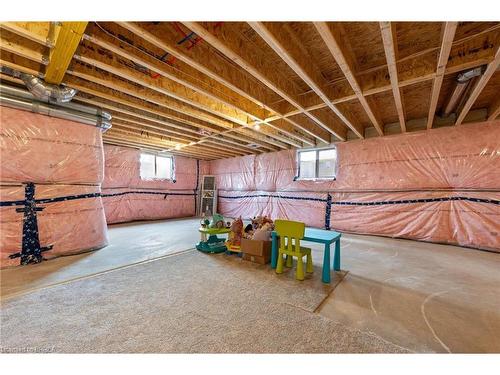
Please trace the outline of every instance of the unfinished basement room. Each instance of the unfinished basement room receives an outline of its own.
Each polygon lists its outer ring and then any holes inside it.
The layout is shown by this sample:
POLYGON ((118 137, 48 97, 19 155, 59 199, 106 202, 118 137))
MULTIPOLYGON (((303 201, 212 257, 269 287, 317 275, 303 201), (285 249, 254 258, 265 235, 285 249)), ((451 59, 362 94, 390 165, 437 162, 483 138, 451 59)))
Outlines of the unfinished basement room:
MULTIPOLYGON (((219 17, 212 13, 194 21, 150 9, 149 21, 119 15, 99 21, 69 21, 81 15, 66 4, 73 17, 57 15, 57 20, 1 21, 0 70, 0 180, 1 352, 7 357, 14 353, 65 353, 304 354, 321 353, 452 354, 500 352, 500 21, 475 20, 423 20, 385 20, 376 13, 371 21, 333 19, 325 9, 316 19, 270 20, 219 17)), ((16 12, 23 19, 22 6, 16 12)))

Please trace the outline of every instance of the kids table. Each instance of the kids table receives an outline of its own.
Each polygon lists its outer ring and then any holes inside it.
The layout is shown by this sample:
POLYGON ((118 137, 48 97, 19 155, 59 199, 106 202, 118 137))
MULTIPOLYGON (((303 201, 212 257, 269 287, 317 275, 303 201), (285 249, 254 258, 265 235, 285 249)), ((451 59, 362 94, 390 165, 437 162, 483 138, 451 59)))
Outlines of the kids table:
MULTIPOLYGON (((325 283, 330 283, 331 279, 330 274, 330 245, 335 242, 335 249, 333 267, 335 271, 340 271, 340 243, 341 233, 335 232, 336 231, 323 230, 315 228, 306 227, 304 238, 300 240, 324 244, 324 252, 322 274, 322 281, 325 283)), ((278 234, 273 230, 272 235, 271 268, 275 269, 277 265, 278 253, 278 234)))

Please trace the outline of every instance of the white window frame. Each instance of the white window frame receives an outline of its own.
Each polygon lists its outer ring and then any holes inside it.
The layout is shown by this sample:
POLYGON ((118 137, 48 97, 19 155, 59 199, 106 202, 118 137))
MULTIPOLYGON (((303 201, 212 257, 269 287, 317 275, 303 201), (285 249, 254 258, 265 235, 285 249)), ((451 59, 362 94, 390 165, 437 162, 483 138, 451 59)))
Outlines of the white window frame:
POLYGON ((338 157, 337 148, 334 146, 327 147, 306 149, 297 150, 297 156, 296 154, 297 164, 297 175, 294 180, 306 180, 304 181, 311 180, 336 180, 337 169, 338 161, 338 157), (335 162, 334 171, 332 176, 319 177, 319 152, 328 150, 335 150, 336 155, 335 162), (300 167, 300 154, 304 152, 309 152, 316 151, 315 166, 315 177, 301 177, 300 172, 301 174, 300 167))
POLYGON ((174 156, 172 155, 161 155, 149 152, 144 152, 142 151, 139 156, 139 160, 140 164, 139 168, 140 176, 141 180, 147 180, 152 181, 150 180, 161 181, 175 181, 175 172, 174 167, 175 165, 174 160, 174 156), (149 155, 155 156, 154 157, 155 176, 153 177, 143 177, 141 174, 141 155, 144 155, 142 154, 149 155), (171 174, 170 177, 165 178, 161 177, 156 177, 158 176, 157 165, 157 157, 170 159, 171 174))

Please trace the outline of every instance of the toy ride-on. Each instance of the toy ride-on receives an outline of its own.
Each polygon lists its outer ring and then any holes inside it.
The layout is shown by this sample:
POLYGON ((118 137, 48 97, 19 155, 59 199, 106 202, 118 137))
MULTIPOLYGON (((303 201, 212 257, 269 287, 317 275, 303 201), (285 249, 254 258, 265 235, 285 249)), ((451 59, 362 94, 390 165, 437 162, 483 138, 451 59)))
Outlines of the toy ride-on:
POLYGON ((224 220, 223 216, 219 214, 214 214, 211 222, 207 219, 202 219, 200 228, 199 229, 201 236, 200 242, 196 245, 196 249, 203 252, 208 253, 218 253, 225 252, 227 249, 225 243, 225 239, 216 237, 219 234, 225 234, 230 232, 230 228, 225 227, 224 220))

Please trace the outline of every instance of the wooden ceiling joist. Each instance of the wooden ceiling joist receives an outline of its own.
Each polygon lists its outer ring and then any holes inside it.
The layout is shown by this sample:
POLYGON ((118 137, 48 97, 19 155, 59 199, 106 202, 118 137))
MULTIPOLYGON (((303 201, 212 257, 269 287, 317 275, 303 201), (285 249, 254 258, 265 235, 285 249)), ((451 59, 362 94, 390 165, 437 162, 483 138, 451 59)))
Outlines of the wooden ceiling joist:
POLYGON ((349 51, 350 49, 344 35, 341 34, 341 30, 331 26, 325 22, 315 22, 314 24, 318 32, 327 46, 335 60, 344 74, 347 80, 353 89, 356 96, 379 135, 383 136, 383 126, 377 118, 365 97, 363 95, 361 87, 356 76, 355 60, 354 59, 349 51))
MULTIPOLYGON (((249 127, 252 122, 257 118, 219 100, 217 102, 214 98, 193 89, 193 86, 182 80, 176 79, 174 75, 166 72, 168 65, 164 63, 165 67, 159 68, 159 63, 152 61, 147 61, 143 58, 137 58, 128 53, 121 53, 120 55, 124 56, 134 63, 144 67, 159 75, 154 78, 150 75, 125 66, 116 58, 117 52, 120 52, 120 48, 104 44, 115 53, 111 57, 80 47, 80 53, 76 58, 81 61, 118 76, 165 95, 178 101, 220 117, 242 126, 249 127)), ((300 141, 295 141, 286 137, 279 135, 274 128, 270 129, 263 125, 261 130, 263 134, 289 144, 295 147, 301 147, 300 141)))
POLYGON ((165 153, 164 148, 148 144, 141 143, 141 141, 137 141, 128 139, 124 139, 103 135, 103 143, 107 144, 126 147, 130 147, 161 154, 170 155, 168 154, 190 157, 195 157, 206 160, 212 160, 220 158, 212 155, 202 154, 203 155, 193 152, 187 152, 179 150, 175 150, 165 153))
POLYGON ((55 46, 51 49, 49 57, 49 62, 46 68, 44 80, 49 83, 59 85, 62 81, 68 67, 79 44, 88 22, 62 22, 55 42, 55 46))
POLYGON ((50 27, 51 27, 49 22, 0 22, 0 28, 7 30, 20 36, 40 44, 49 47, 53 47, 53 42, 50 38, 50 27))
MULTIPOLYGON (((185 73, 178 68, 156 58, 123 42, 116 46, 116 42, 120 43, 119 39, 113 38, 105 34, 92 33, 85 36, 87 40, 118 55, 123 57, 154 73, 156 82, 160 80, 159 76, 166 78, 178 84, 177 90, 181 92, 176 98, 180 100, 185 100, 187 91, 191 90, 195 93, 201 94, 201 98, 206 97, 204 101, 205 103, 212 101, 209 108, 214 108, 218 114, 224 113, 224 106, 229 115, 228 119, 234 121, 233 115, 243 119, 242 125, 247 126, 250 118, 252 122, 257 122, 263 126, 268 126, 294 139, 300 144, 305 136, 294 131, 290 125, 286 126, 278 127, 271 123, 266 122, 265 118, 269 116, 269 111, 244 98, 238 97, 224 86, 221 86, 217 80, 208 86, 205 82, 210 77, 200 76, 198 72, 191 69, 185 73), (225 90, 224 96, 211 88, 215 85, 219 85, 218 90, 225 90), (197 75, 196 79, 191 78, 195 75, 197 75)), ((277 132, 271 132, 271 135, 287 143, 287 138, 279 136, 277 132)), ((189 98, 187 103, 195 105, 202 104, 199 100, 189 98), (195 100, 194 104, 190 100, 195 100)), ((313 145, 309 139, 305 139, 309 145, 313 145)), ((290 145, 297 146, 297 142, 290 145)))
POLYGON ((18 41, 10 40, 0 33, 0 49, 3 51, 7 51, 17 55, 40 63, 45 65, 48 63, 48 59, 44 55, 43 53, 25 47, 18 41))
MULTIPOLYGON (((165 34, 163 40, 138 25, 130 22, 118 22, 119 25, 137 35, 152 44, 178 59, 194 70, 204 74, 221 85, 231 90, 245 98, 253 102, 259 107, 268 111, 275 111, 271 106, 256 98, 256 95, 247 92, 251 87, 246 87, 247 91, 245 91, 235 84, 242 83, 241 79, 235 81, 233 77, 220 64, 217 66, 218 70, 206 66, 212 56, 201 56, 199 49, 190 53, 200 55, 198 61, 188 55, 177 43, 167 40, 165 34)), ((288 119, 281 123, 279 129, 286 134, 295 134, 294 127, 308 135, 324 142, 329 142, 329 137, 323 132, 299 122, 288 119)), ((305 144, 313 145, 311 141, 305 136, 303 140, 305 144)), ((278 114, 272 117, 275 119, 285 119, 278 114)), ((266 118, 272 116, 263 117, 263 123, 267 122, 266 118)), ((187 69, 183 66, 183 70, 187 69)), ((192 70, 189 74, 193 74, 192 70)))
MULTIPOLYGON (((275 71, 269 67, 265 66, 257 57, 253 56, 251 51, 246 51, 238 48, 238 44, 233 42, 230 46, 221 41, 209 31, 199 24, 195 22, 184 22, 184 24, 207 42, 261 82, 270 89, 279 95, 296 108, 299 114, 301 113, 307 116, 323 129, 340 139, 345 141, 345 130, 340 128, 334 124, 326 124, 310 113, 301 105, 299 100, 293 93, 294 90, 287 81, 276 77, 275 71)), ((322 138, 323 142, 328 140, 322 138)))
POLYGON ((201 153, 199 148, 193 148, 193 146, 187 145, 179 149, 173 148, 166 142, 162 139, 155 137, 146 137, 139 134, 131 134, 131 132, 127 132, 122 130, 110 130, 104 135, 107 137, 113 137, 116 141, 116 139, 120 139, 138 142, 157 147, 166 152, 174 151, 179 151, 184 150, 189 147, 196 153, 200 155, 204 153, 208 155, 219 157, 231 157, 236 155, 236 154, 224 151, 205 149, 203 149, 201 153))
POLYGON ((444 22, 442 29, 441 46, 439 54, 436 72, 436 75, 433 81, 429 110, 427 129, 433 128, 432 127, 434 120, 437 105, 446 67, 451 50, 453 41, 458 23, 456 22, 444 22))
MULTIPOLYGON (((102 72, 100 77, 93 76, 81 72, 75 73, 71 70, 67 70, 73 77, 66 77, 66 83, 72 87, 84 92, 101 97, 107 100, 117 101, 117 92, 124 93, 124 95, 131 96, 137 98, 138 102, 149 106, 149 103, 144 103, 142 95, 135 93, 135 87, 131 88, 127 91, 117 90, 111 95, 103 94, 103 91, 108 91, 110 85, 106 84, 106 79, 102 79, 102 72), (89 89, 88 85, 95 86, 96 80, 99 85, 99 90, 95 90, 89 89), (79 77, 83 79, 78 81, 79 77), (76 82, 74 76, 77 77, 76 82), (86 84, 83 87, 82 83, 86 84)), ((231 135, 226 135, 241 141, 247 141, 250 143, 256 143, 270 151, 276 150, 276 142, 262 134, 254 132, 249 133, 245 136, 231 135), (274 144, 270 147, 268 143, 274 144)), ((210 123, 206 121, 197 122, 191 121, 187 124, 200 128, 203 128, 211 132, 218 132, 218 129, 212 126, 206 126, 201 124, 204 122, 210 123)), ((182 110, 177 110, 163 106, 162 99, 158 98, 159 102, 152 103, 162 106, 167 110, 171 110, 178 115, 174 118, 182 122, 186 122, 186 120, 177 116, 183 116, 182 110)), ((32 70, 5 62, 5 65, 11 65, 12 68, 20 70, 30 74, 39 74, 32 70)), ((30 59, 34 61, 39 57, 35 54, 30 54, 30 59)), ((131 104, 122 100, 118 100, 123 104, 131 104)), ((280 148, 287 148, 283 145, 279 144, 280 148)), ((89 70, 84 65, 80 68, 89 70)), ((235 131, 239 132, 239 129, 233 128, 235 131)), ((142 105, 138 104, 134 104, 134 106, 140 105, 144 109, 142 105)), ((96 70, 90 70, 93 74, 96 70)), ((162 111, 161 115, 165 115, 162 111)), ((222 119, 216 121, 223 121, 222 119)))
MULTIPOLYGON (((269 26, 261 22, 249 22, 249 24, 259 35, 287 64, 324 102, 341 120, 349 128, 360 138, 364 138, 362 126, 354 124, 332 103, 322 88, 320 82, 319 73, 312 69, 311 64, 303 59, 303 55, 298 47, 294 45, 289 36, 279 24, 273 24, 269 26)), ((334 132, 334 135, 341 140, 344 140, 343 136, 334 132)))
MULTIPOLYGON (((79 77, 88 81, 97 83, 103 86, 107 86, 113 89, 141 99, 146 98, 147 101, 175 111, 187 114, 190 116, 217 126, 224 129, 232 129, 236 131, 240 131, 240 125, 202 110, 180 101, 172 99, 168 96, 162 95, 168 92, 168 89, 155 87, 154 91, 151 86, 145 83, 147 79, 132 78, 126 70, 122 68, 113 68, 100 64, 99 68, 107 68, 111 72, 105 72, 82 65, 74 66, 68 71, 71 75, 79 77), (112 74, 124 78, 124 80, 113 79, 113 77, 107 74, 112 74), (137 86, 128 83, 127 81, 134 82, 137 86), (142 86, 140 82, 144 82, 146 86, 142 86)), ((254 132, 254 137, 262 139, 282 149, 288 148, 286 144, 276 139, 271 137, 265 132, 260 133, 254 132)), ((77 60, 87 63, 90 60, 84 60, 80 57, 76 57, 77 60)), ((137 75, 140 73, 132 73, 137 75)), ((98 64, 94 61, 93 64, 98 64)))
POLYGON ((497 48, 494 60, 487 65, 486 69, 483 74, 477 82, 469 96, 456 120, 455 125, 460 125, 463 121, 475 102, 490 79, 497 70, 500 64, 500 44, 497 48))
POLYGON ((406 132, 406 128, 405 113, 403 101, 399 86, 397 59, 397 47, 396 28, 394 24, 390 22, 380 22, 380 26, 387 63, 387 67, 389 72, 391 86, 402 132, 406 132))
MULTIPOLYGON (((397 42, 394 23, 303 23, 187 22, 183 24, 170 22, 95 22, 86 27, 87 39, 79 41, 76 56, 59 50, 62 60, 72 61, 61 79, 62 84, 79 90, 73 101, 101 108, 112 114, 114 127, 102 135, 105 143, 209 160, 298 147, 327 144, 338 138, 346 140, 349 127, 343 120, 352 121, 361 135, 372 136, 410 131, 474 121, 495 120, 500 114, 500 100, 494 95, 499 63, 500 25, 492 22, 443 23, 440 36, 438 25, 397 23, 397 42), (472 85, 457 115, 444 118, 434 116, 455 74, 485 65, 484 74, 472 85), (179 37, 192 31, 199 43, 179 43, 179 37), (381 34, 369 39, 368 34, 379 29, 381 34), (341 110, 341 117, 331 107, 341 110)), ((0 22, 1 65, 43 78, 48 74, 50 80, 53 59, 61 46, 74 48, 74 43, 63 43, 63 24, 54 22, 0 22)), ((22 80, 0 73, 0 79, 22 86, 22 80)))

